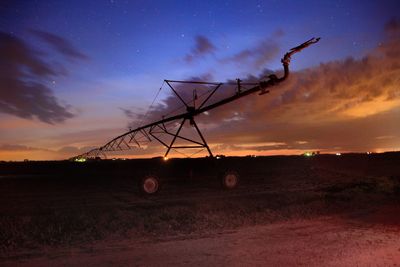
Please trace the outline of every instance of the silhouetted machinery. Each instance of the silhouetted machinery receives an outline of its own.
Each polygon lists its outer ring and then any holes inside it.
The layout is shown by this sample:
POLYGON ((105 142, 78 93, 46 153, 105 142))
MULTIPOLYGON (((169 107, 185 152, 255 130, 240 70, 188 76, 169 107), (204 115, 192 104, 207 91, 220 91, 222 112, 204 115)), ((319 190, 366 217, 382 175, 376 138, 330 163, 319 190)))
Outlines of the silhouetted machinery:
MULTIPOLYGON (((198 115, 241 98, 257 92, 261 95, 268 93, 268 88, 277 85, 286 80, 289 75, 289 66, 292 55, 313 44, 318 42, 321 38, 313 38, 292 49, 284 55, 281 61, 284 68, 284 72, 283 76, 279 78, 274 74, 269 75, 267 80, 256 82, 258 83, 243 83, 239 78, 235 84, 236 90, 234 94, 212 102, 213 97, 225 83, 214 82, 163 80, 169 86, 173 93, 185 108, 184 112, 163 118, 157 121, 132 129, 112 139, 104 145, 72 158, 70 160, 83 161, 87 159, 106 158, 106 153, 111 152, 129 150, 146 146, 149 142, 156 140, 167 148, 163 158, 166 160, 171 150, 192 149, 197 149, 206 150, 211 158, 214 157, 212 152, 197 124, 194 118, 198 115), (176 88, 176 84, 183 85, 188 84, 209 87, 207 94, 206 93, 196 106, 194 101, 198 99, 195 91, 193 91, 193 99, 189 100, 185 99, 176 88), (198 138, 190 138, 182 134, 182 128, 188 121, 193 127, 198 138), (177 140, 182 140, 186 143, 182 145, 177 144, 177 140), (162 136, 167 136, 171 138, 168 141, 162 136), (246 89, 249 86, 253 87, 246 89)), ((141 189, 146 193, 151 194, 157 192, 159 188, 159 180, 157 176, 153 175, 148 175, 141 181, 141 189)), ((229 189, 233 188, 237 185, 239 176, 235 171, 226 171, 222 178, 222 181, 225 188, 229 189)))

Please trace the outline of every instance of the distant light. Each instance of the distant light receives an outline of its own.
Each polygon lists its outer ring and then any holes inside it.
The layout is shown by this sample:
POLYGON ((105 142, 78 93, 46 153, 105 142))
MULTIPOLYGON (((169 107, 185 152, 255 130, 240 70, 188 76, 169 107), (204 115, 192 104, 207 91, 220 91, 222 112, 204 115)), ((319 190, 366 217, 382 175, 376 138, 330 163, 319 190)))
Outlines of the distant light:
POLYGON ((170 159, 167 157, 162 158, 165 160, 163 161, 168 161, 170 159))
POLYGON ((313 156, 313 153, 311 152, 306 152, 305 151, 304 156, 309 157, 313 156))
POLYGON ((341 156, 341 153, 336 153, 336 156, 341 156))
POLYGON ((76 157, 75 162, 86 162, 86 158, 77 158, 76 157))
POLYGON ((369 155, 373 152, 367 152, 368 156, 369 155))
POLYGON ((220 156, 216 156, 216 159, 220 159, 221 157, 220 156))

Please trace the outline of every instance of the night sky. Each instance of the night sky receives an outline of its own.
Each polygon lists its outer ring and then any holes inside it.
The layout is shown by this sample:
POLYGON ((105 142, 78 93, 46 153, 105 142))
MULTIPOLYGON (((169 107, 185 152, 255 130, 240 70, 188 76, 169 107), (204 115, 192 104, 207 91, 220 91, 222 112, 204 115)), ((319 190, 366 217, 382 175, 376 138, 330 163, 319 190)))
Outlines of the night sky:
MULTIPOLYGON (((253 95, 200 116, 200 125, 215 154, 243 155, 299 154, 305 151, 319 150, 323 153, 348 152, 378 152, 400 150, 400 16, 400 1, 148 1, 124 1, 120 0, 100 1, 6 1, 0 1, 0 160, 47 159, 65 159, 101 145, 144 119, 139 115, 148 112, 147 121, 158 119, 175 105, 168 87, 163 87, 152 109, 148 110, 164 79, 224 81, 240 78, 244 80, 259 80, 272 71, 282 73, 280 59, 287 50, 313 37, 321 37, 321 42, 293 56, 290 67, 293 72, 289 79, 263 96, 253 95)), ((146 149, 131 152, 130 156, 147 157, 163 155, 164 150, 157 142, 146 149)))

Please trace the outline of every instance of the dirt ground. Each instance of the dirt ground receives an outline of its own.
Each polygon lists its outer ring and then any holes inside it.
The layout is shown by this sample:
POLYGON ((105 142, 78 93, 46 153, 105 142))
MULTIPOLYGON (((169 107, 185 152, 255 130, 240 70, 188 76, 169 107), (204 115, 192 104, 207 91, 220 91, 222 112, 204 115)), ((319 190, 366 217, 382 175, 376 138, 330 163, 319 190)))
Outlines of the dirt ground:
POLYGON ((178 180, 166 180, 159 195, 149 197, 139 194, 131 177, 113 173, 104 177, 96 176, 94 180, 77 175, 75 179, 68 175, 55 178, 54 174, 40 172, 35 168, 28 168, 22 173, 0 165, 0 266, 225 266, 399 266, 400 260, 400 156, 366 158, 353 155, 344 160, 335 157, 306 159, 300 157, 290 158, 239 159, 248 167, 240 171, 242 184, 232 191, 223 191, 211 176, 192 177, 178 180))
POLYGON ((223 231, 200 237, 192 236, 178 236, 156 240, 110 240, 82 246, 59 249, 47 249, 40 253, 7 260, 2 262, 2 266, 397 266, 400 262, 400 243, 399 228, 368 226, 350 222, 335 218, 319 218, 311 220, 293 220, 265 225, 240 228, 232 231, 223 231))

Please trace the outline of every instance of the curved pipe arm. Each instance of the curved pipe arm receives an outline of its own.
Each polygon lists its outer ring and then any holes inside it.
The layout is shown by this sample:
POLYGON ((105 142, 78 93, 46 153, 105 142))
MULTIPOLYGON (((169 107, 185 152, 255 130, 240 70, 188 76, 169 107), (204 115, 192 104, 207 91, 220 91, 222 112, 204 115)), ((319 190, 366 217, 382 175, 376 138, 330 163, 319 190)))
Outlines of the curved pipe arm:
POLYGON ((314 37, 309 40, 305 42, 300 45, 290 49, 290 51, 285 54, 281 61, 284 67, 284 76, 281 78, 279 78, 283 80, 286 79, 289 75, 289 66, 291 58, 292 55, 299 52, 305 48, 313 44, 317 43, 320 39, 321 38, 316 38, 314 37))
POLYGON ((272 74, 268 76, 269 80, 260 82, 260 86, 261 90, 259 94, 260 95, 270 92, 266 89, 269 87, 277 84, 285 80, 289 75, 289 65, 291 60, 291 56, 294 54, 299 52, 305 48, 313 44, 318 42, 321 38, 316 38, 314 37, 309 40, 305 42, 300 45, 290 49, 290 51, 285 54, 281 61, 283 65, 284 69, 284 74, 283 76, 279 78, 274 74, 272 74))

